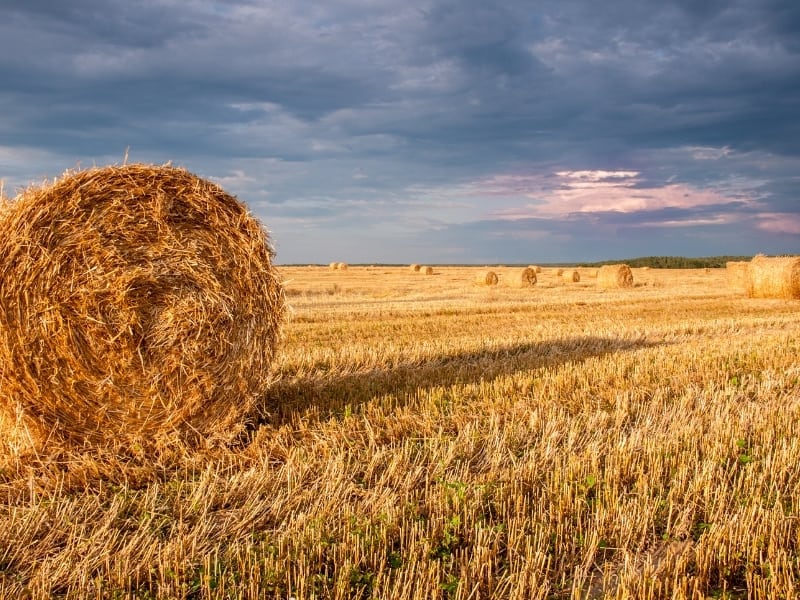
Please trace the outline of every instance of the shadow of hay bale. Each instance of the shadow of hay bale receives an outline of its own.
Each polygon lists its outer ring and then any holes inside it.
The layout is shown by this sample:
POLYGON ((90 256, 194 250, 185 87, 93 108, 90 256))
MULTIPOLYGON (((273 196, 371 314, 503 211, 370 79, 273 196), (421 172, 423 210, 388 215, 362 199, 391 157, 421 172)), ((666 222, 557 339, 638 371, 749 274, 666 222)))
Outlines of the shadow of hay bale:
POLYGON ((37 452, 50 443, 146 447, 180 440, 194 444, 229 440, 241 431, 257 397, 263 396, 284 310, 282 286, 272 263, 273 253, 267 233, 242 203, 214 184, 181 169, 168 166, 126 165, 68 173, 50 186, 32 187, 18 196, 3 216, 4 234, 0 241, 0 408, 3 436, 19 446, 5 449, 21 453, 26 442, 37 452))

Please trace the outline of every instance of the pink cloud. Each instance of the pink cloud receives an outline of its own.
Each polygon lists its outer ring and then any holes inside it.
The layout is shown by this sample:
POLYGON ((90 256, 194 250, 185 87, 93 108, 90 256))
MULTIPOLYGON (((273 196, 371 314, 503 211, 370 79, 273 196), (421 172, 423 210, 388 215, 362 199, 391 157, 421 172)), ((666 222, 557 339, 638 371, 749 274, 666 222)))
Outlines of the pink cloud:
MULTIPOLYGON (((470 194, 482 196, 515 196, 529 199, 533 202, 492 212, 491 217, 512 220, 535 217, 540 218, 554 218, 574 214, 599 213, 613 211, 627 213, 673 208, 683 209, 727 203, 734 200, 748 202, 756 200, 751 197, 729 197, 719 190, 699 188, 682 182, 649 187, 642 184, 639 172, 630 170, 611 171, 595 170, 558 171, 550 175, 498 175, 473 183, 470 187, 470 194)), ((705 219, 696 223, 684 220, 681 224, 707 224, 705 219)))
POLYGON ((756 227, 762 230, 773 233, 784 233, 800 235, 800 215, 788 213, 760 213, 756 215, 757 222, 756 227))

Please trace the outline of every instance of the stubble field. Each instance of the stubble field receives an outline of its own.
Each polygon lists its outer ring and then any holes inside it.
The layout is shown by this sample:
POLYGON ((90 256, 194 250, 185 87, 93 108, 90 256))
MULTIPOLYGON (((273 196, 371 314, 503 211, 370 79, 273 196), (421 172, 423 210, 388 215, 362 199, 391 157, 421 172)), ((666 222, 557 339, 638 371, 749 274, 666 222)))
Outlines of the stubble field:
POLYGON ((579 283, 565 283, 548 268, 531 289, 512 286, 518 269, 500 268, 496 287, 475 284, 478 268, 437 267, 430 276, 404 268, 375 266, 333 270, 326 267, 281 267, 290 312, 272 377, 277 378, 246 438, 234 447, 189 452, 178 447, 157 457, 60 451, 4 466, 0 476, 0 598, 379 598, 383 599, 588 598, 795 598, 800 587, 800 300, 749 299, 729 283, 724 270, 634 270, 634 288, 604 291, 584 269, 579 283))

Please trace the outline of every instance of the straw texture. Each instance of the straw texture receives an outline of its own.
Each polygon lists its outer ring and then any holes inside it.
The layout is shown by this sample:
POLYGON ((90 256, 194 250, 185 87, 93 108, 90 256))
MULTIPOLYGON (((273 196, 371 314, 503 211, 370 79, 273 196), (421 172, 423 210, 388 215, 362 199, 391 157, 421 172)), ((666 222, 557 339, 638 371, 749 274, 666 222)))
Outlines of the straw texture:
POLYGON ((531 287, 537 283, 537 277, 535 269, 531 267, 522 268, 517 277, 517 282, 518 286, 523 287, 531 287))
POLYGON ((727 282, 730 287, 740 291, 744 291, 747 289, 749 261, 728 261, 726 264, 726 276, 727 282))
POLYGON ((489 271, 480 272, 476 277, 477 284, 485 285, 496 285, 498 282, 498 278, 497 274, 493 271, 489 270, 489 271))
POLYGON ((563 282, 567 283, 578 282, 580 281, 580 275, 578 271, 569 269, 563 271, 560 276, 563 282))
POLYGON ((604 265, 599 268, 597 274, 597 286, 604 288, 627 288, 633 286, 633 275, 629 266, 624 264, 616 264, 614 265, 604 265))
POLYGON ((273 253, 267 233, 240 202, 216 185, 181 169, 168 166, 130 165, 69 173, 52 185, 25 190, 4 214, 0 253, 3 274, 0 290, 0 424, 40 444, 47 440, 95 444, 134 444, 140 446, 183 439, 191 442, 228 440, 242 428, 258 397, 266 390, 284 308, 282 287, 272 263, 273 253))
POLYGON ((749 297, 760 298, 777 298, 796 299, 800 298, 800 257, 795 256, 783 257, 767 257, 759 255, 753 258, 748 266, 746 291, 749 297))

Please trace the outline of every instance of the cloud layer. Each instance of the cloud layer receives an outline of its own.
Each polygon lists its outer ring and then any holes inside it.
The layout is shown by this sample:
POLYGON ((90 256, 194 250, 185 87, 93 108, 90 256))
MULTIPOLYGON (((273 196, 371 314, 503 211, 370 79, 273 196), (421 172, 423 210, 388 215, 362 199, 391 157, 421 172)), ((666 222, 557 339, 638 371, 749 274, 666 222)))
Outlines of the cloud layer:
POLYGON ((580 0, 506 1, 497 5, 472 0, 446 1, 333 0, 315 4, 262 1, 78 0, 69 3, 11 0, 0 9, 0 39, 16 52, 0 54, 0 174, 7 192, 78 166, 121 162, 127 149, 131 161, 176 163, 215 180, 247 202, 273 233, 281 262, 508 262, 589 260, 657 254, 800 253, 800 6, 793 2, 733 0, 700 3, 620 0, 609 5, 580 0))

